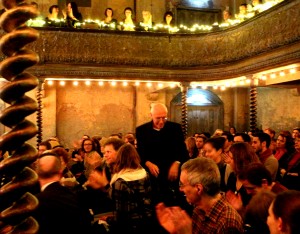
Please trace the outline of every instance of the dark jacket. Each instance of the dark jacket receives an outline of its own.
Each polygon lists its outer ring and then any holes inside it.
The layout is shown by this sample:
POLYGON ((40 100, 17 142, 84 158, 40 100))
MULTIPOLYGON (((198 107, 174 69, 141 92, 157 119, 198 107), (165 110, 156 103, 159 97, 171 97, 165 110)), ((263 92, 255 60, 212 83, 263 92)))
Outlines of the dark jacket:
POLYGON ((68 188, 63 186, 58 182, 54 182, 46 187, 45 190, 36 195, 36 196, 39 201, 38 207, 33 214, 33 217, 38 221, 39 225, 39 234, 54 234, 52 233, 61 234, 71 233, 73 234, 90 233, 90 226, 91 222, 89 212, 83 208, 79 202, 77 195, 68 188))

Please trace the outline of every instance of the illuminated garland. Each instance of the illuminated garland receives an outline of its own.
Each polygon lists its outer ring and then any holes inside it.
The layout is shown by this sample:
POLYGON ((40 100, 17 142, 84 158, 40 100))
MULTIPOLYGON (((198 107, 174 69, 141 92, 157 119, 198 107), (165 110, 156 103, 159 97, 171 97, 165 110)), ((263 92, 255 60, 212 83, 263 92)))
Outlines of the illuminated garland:
MULTIPOLYGON (((139 31, 139 28, 144 28, 144 31, 151 31, 162 32, 160 31, 171 33, 184 32, 193 33, 197 32, 210 31, 217 28, 223 29, 228 27, 237 25, 245 20, 250 19, 258 13, 265 11, 284 0, 275 0, 273 1, 269 1, 263 4, 259 4, 255 6, 249 5, 247 7, 247 14, 237 15, 235 19, 230 19, 225 22, 218 24, 217 22, 212 25, 204 25, 194 24, 191 28, 181 24, 179 27, 174 27, 164 24, 157 24, 153 26, 141 23, 140 22, 138 26, 125 24, 122 21, 118 24, 112 23, 108 24, 103 21, 97 20, 88 19, 83 22, 77 22, 74 24, 74 28, 87 28, 112 30, 131 31, 139 31)), ((41 27, 50 26, 59 27, 63 27, 67 25, 65 19, 59 19, 51 21, 50 20, 46 21, 40 17, 35 18, 37 19, 31 19, 27 21, 27 25, 33 27, 41 27)))

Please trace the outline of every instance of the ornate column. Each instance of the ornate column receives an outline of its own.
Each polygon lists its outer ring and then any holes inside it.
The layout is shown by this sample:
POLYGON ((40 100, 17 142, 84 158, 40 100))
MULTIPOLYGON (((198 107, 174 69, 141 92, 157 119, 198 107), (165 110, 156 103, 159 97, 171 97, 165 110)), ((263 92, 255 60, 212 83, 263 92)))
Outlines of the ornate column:
POLYGON ((250 131, 255 131, 257 127, 257 78, 252 77, 251 79, 250 94, 250 102, 249 109, 250 117, 249 121, 250 127, 250 131))
POLYGON ((5 133, 0 136, 0 147, 3 154, 7 153, 10 157, 1 157, 0 162, 0 173, 1 185, 0 202, 1 200, 0 230, 6 229, 11 233, 38 233, 38 223, 31 215, 38 205, 38 201, 36 197, 30 193, 31 189, 38 181, 38 177, 35 171, 28 167, 37 159, 37 152, 36 148, 26 142, 37 134, 37 126, 25 118, 34 113, 37 109, 37 104, 35 100, 26 95, 26 92, 35 89, 38 85, 38 79, 24 70, 34 65, 39 61, 39 57, 35 52, 25 48, 28 44, 35 41, 39 37, 39 33, 35 30, 29 27, 25 26, 25 22, 31 18, 35 18, 38 14, 37 9, 19 0, 12 0, 8 1, 2 1, 3 6, 8 10, 0 16, 0 26, 6 34, 0 39, 0 47, 3 53, 7 58, 2 61, 0 65, 0 75, 8 81, 2 88, 0 95, 1 99, 10 106, 4 109, 1 114, 0 122, 12 130, 5 133))
POLYGON ((39 82, 36 95, 38 107, 37 112, 37 126, 38 130, 37 135, 37 146, 43 141, 42 134, 42 128, 43 126, 42 122, 43 118, 42 111, 43 108, 42 99, 44 96, 44 79, 39 79, 39 82))
POLYGON ((185 138, 187 135, 188 125, 187 116, 188 112, 187 107, 187 95, 189 84, 189 82, 181 82, 181 95, 182 93, 181 102, 181 111, 182 115, 181 116, 182 123, 182 128, 184 136, 185 138))

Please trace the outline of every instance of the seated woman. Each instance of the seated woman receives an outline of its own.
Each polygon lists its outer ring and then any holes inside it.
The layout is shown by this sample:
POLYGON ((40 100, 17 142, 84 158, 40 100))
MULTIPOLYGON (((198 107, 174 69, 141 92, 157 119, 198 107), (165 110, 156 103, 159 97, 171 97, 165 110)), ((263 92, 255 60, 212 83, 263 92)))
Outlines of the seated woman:
POLYGON ((152 15, 150 11, 142 11, 143 21, 139 22, 138 29, 140 31, 152 31, 153 29, 154 23, 152 21, 152 15))
POLYGON ((126 7, 124 10, 125 19, 121 22, 120 21, 120 25, 119 29, 123 31, 135 31, 135 22, 133 18, 133 11, 130 7, 126 7))
POLYGON ((98 182, 102 188, 108 187, 108 191, 112 200, 114 203, 114 209, 113 216, 103 218, 110 226, 110 233, 154 233, 153 216, 154 208, 151 201, 151 188, 149 175, 140 163, 140 158, 134 146, 131 144, 126 143, 120 147, 118 151, 113 175, 110 182, 107 180, 104 172, 98 182))
POLYGON ((113 12, 112 8, 106 8, 104 13, 105 17, 103 20, 103 24, 101 28, 104 29, 113 29, 115 30, 117 26, 117 21, 114 17, 113 19, 113 12))
POLYGON ((293 234, 300 233, 300 225, 299 221, 300 213, 300 192, 293 190, 288 190, 277 195, 272 203, 269 208, 269 215, 267 221, 270 230, 270 234, 293 234))
POLYGON ((68 27, 75 27, 75 23, 78 22, 82 22, 83 20, 82 14, 79 11, 76 2, 69 2, 67 5, 67 9, 63 11, 64 18, 68 27))

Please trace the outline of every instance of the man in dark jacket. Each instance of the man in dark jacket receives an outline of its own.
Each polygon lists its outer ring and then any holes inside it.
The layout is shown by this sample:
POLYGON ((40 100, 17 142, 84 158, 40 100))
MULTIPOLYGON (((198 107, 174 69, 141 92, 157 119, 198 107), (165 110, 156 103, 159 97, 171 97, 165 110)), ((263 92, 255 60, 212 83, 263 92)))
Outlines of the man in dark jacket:
POLYGON ((180 164, 188 159, 188 155, 186 147, 184 143, 184 136, 182 130, 181 125, 173 122, 167 121, 167 115, 168 111, 165 105, 160 103, 152 104, 150 114, 152 119, 153 120, 136 128, 137 149, 142 160, 142 164, 150 172, 152 185, 154 194, 154 204, 162 201, 172 205, 178 205, 179 179, 179 174, 180 164))
POLYGON ((67 187, 62 186, 59 181, 60 181, 62 175, 62 171, 60 159, 55 154, 50 151, 45 151, 37 161, 37 166, 36 170, 39 177, 39 181, 41 189, 40 193, 36 195, 39 202, 39 204, 36 210, 33 214, 33 217, 39 222, 39 234, 57 233, 61 234, 70 233, 75 234, 90 233, 91 223, 89 212, 88 210, 83 208, 76 194, 67 187))

